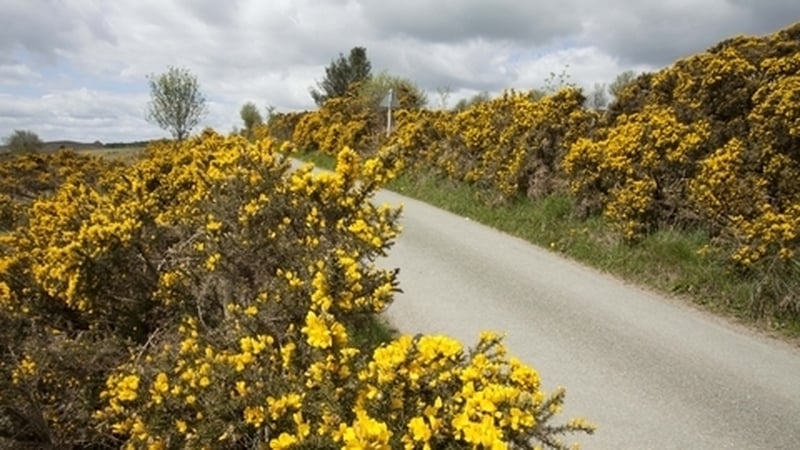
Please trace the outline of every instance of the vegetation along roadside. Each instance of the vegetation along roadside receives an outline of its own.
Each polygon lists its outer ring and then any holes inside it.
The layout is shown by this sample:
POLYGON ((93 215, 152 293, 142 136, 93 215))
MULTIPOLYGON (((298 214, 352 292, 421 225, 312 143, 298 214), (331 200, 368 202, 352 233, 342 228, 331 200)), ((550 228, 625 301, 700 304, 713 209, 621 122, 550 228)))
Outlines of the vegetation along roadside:
POLYGON ((262 132, 297 143, 298 156, 329 167, 335 146, 348 145, 366 155, 378 148, 392 148, 407 165, 389 188, 487 224, 635 282, 683 297, 705 308, 794 340, 800 335, 800 164, 796 150, 800 145, 796 124, 800 118, 800 103, 792 99, 800 80, 800 23, 766 36, 731 38, 660 71, 629 77, 615 87, 615 98, 606 109, 589 108, 581 91, 565 83, 544 91, 506 92, 495 98, 482 97, 452 110, 430 110, 411 106, 398 108, 391 137, 383 137, 384 115, 364 101, 358 86, 311 112, 274 115, 262 132))

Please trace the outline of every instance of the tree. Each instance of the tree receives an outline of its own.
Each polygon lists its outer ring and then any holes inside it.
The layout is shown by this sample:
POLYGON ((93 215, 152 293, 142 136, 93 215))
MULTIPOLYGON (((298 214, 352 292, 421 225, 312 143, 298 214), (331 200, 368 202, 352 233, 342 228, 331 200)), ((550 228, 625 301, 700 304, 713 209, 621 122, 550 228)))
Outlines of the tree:
POLYGON ((367 80, 371 77, 371 64, 367 57, 365 47, 355 47, 350 50, 349 56, 347 57, 340 53, 339 58, 333 61, 325 68, 326 75, 324 79, 316 84, 319 89, 311 88, 310 93, 316 104, 320 107, 327 100, 331 98, 343 97, 353 83, 360 82, 367 80))
POLYGON ((453 91, 451 87, 448 85, 446 86, 441 86, 436 88, 436 90, 439 102, 438 106, 442 110, 448 110, 448 101, 453 91))
POLYGON ((492 96, 486 91, 482 91, 469 98, 463 98, 458 101, 454 107, 454 111, 460 112, 465 110, 473 106, 490 101, 492 96))
POLYGON ((392 75, 384 71, 364 81, 359 85, 358 92, 359 96, 365 103, 374 108, 378 108, 382 100, 387 96, 390 89, 393 89, 394 97, 398 103, 400 109, 421 109, 425 107, 427 103, 427 94, 422 90, 412 81, 408 79, 392 75))
POLYGON ((170 132, 176 140, 181 141, 189 135, 192 129, 198 125, 201 119, 207 115, 206 99, 200 90, 197 79, 188 69, 169 67, 167 72, 157 76, 151 74, 148 78, 151 91, 151 98, 146 116, 147 120, 170 132))
POLYGON ((561 72, 557 73, 551 71, 548 76, 544 80, 543 85, 532 89, 528 93, 528 98, 534 101, 539 101, 566 88, 573 88, 577 85, 570 80, 571 77, 567 71, 570 65, 565 65, 561 72))
POLYGON ((611 93, 615 98, 619 96, 619 94, 625 87, 629 85, 636 79, 637 75, 633 70, 627 70, 617 75, 614 81, 610 84, 609 89, 611 93))
POLYGON ((567 71, 570 65, 566 64, 559 74, 551 71, 548 76, 544 81, 544 86, 539 90, 544 91, 545 95, 549 95, 557 92, 564 88, 575 87, 574 83, 570 81, 570 76, 567 71))
POLYGON ((252 137, 252 134, 255 127, 263 123, 263 119, 256 105, 252 102, 247 102, 242 107, 240 111, 240 115, 244 123, 244 132, 247 137, 252 137))
POLYGON ((595 83, 593 88, 588 94, 586 101, 586 107, 596 110, 601 110, 606 108, 609 102, 609 99, 607 93, 607 86, 603 83, 595 83))
POLYGON ((38 151, 43 147, 43 143, 35 132, 27 130, 16 130, 10 136, 6 137, 5 142, 9 152, 14 153, 28 153, 38 151))

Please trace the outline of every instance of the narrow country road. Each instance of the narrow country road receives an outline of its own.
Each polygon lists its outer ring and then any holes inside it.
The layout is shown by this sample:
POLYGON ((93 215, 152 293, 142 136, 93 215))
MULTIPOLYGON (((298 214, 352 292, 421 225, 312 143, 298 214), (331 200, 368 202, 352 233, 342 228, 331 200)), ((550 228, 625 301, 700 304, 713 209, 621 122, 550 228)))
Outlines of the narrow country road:
POLYGON ((400 286, 404 291, 386 313, 392 324, 404 333, 443 333, 472 346, 481 330, 505 331, 510 352, 537 368, 548 391, 561 384, 568 390, 564 418, 579 414, 600 426, 595 436, 577 435, 567 442, 578 440, 584 449, 800 449, 800 350, 789 345, 765 338, 670 299, 636 288, 489 228, 397 194, 381 192, 375 202, 404 203, 403 233, 383 265, 400 268, 400 286))

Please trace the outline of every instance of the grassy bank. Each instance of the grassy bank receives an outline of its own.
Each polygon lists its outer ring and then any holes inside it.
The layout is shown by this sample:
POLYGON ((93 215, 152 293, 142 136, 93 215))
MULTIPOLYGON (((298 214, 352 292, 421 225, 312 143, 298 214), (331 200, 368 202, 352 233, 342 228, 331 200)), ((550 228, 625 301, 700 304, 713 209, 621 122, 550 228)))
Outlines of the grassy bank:
MULTIPOLYGON (((500 206, 494 206, 480 200, 481 192, 473 186, 440 178, 430 174, 406 174, 389 184, 389 189, 490 226, 624 279, 680 298, 720 315, 730 317, 754 327, 793 339, 800 338, 800 322, 794 319, 756 310, 752 307, 752 300, 770 281, 762 277, 735 272, 723 258, 698 251, 711 242, 704 232, 659 231, 634 244, 622 242, 607 222, 600 216, 581 218, 574 213, 573 200, 565 194, 553 195, 537 202, 522 199, 500 206)), ((333 168, 336 159, 319 153, 309 153, 299 157, 325 168, 333 168)))

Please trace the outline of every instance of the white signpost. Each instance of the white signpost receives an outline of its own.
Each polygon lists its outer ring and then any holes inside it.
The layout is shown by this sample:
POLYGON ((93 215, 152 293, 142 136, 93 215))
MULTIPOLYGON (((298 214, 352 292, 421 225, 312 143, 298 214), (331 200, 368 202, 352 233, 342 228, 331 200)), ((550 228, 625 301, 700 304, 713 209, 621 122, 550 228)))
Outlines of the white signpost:
POLYGON ((386 132, 387 138, 391 132, 392 124, 392 108, 398 107, 399 105, 394 95, 394 91, 391 87, 388 93, 381 103, 381 106, 387 108, 387 125, 386 132))

